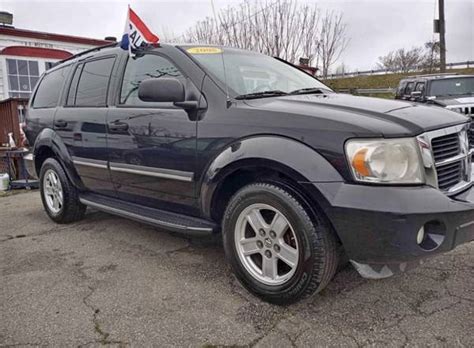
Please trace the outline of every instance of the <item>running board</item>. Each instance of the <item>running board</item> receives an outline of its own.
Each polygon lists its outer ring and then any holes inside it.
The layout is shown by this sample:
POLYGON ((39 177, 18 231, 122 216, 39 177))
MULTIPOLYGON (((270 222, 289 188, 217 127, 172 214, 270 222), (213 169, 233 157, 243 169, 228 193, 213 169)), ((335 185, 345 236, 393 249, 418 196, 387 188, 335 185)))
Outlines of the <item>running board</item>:
POLYGON ((204 236, 209 235, 216 231, 218 226, 214 223, 207 220, 202 219, 180 214, 152 208, 146 207, 112 198, 94 194, 85 194, 80 196, 80 202, 85 205, 95 209, 126 218, 156 226, 165 229, 176 232, 194 236, 204 236))

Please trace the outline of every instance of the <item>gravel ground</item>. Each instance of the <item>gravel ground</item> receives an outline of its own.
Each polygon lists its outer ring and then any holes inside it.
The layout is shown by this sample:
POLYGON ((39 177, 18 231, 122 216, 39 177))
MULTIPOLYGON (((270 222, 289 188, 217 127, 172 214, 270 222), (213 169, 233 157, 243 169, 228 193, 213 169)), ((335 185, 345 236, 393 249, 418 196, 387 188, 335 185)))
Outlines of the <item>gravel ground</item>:
POLYGON ((328 288, 318 295, 288 307, 279 307, 262 302, 245 291, 233 277, 227 265, 219 242, 186 239, 145 225, 90 210, 83 221, 69 225, 58 225, 49 220, 43 211, 38 192, 30 192, 0 198, 0 346, 99 346, 105 344, 116 346, 255 346, 259 347, 286 346, 459 346, 474 347, 474 243, 462 246, 451 252, 428 260, 418 268, 385 280, 374 281, 364 280, 350 267, 339 272, 328 288))

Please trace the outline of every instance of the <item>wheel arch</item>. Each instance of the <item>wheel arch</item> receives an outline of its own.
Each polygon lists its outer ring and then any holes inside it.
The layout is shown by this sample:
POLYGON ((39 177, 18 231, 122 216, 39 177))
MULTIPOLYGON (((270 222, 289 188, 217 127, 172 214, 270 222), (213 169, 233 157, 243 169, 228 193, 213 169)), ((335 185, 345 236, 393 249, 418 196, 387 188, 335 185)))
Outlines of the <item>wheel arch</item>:
POLYGON ((75 187, 82 188, 83 186, 79 176, 73 164, 72 158, 70 156, 66 146, 60 136, 52 129, 46 128, 41 131, 36 139, 33 150, 34 164, 37 175, 39 176, 42 165, 47 158, 54 157, 61 165, 63 167, 66 174, 75 187))
POLYGON ((327 202, 323 195, 311 184, 311 189, 301 187, 302 183, 323 181, 328 182, 336 182, 344 180, 333 166, 320 154, 308 146, 296 140, 278 136, 260 136, 238 140, 227 147, 212 161, 204 175, 200 189, 200 202, 203 215, 219 222, 228 200, 240 188, 251 182, 260 181, 278 182, 289 187, 307 201, 309 206, 316 204, 324 211, 327 202))

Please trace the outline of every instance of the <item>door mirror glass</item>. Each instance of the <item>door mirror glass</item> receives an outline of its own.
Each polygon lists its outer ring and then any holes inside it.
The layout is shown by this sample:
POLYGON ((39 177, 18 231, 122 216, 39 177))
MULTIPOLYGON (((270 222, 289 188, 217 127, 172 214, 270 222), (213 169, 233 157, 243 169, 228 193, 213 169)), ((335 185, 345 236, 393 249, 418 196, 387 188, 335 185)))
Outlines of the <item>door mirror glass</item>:
POLYGON ((151 78, 141 82, 138 89, 138 96, 140 100, 147 102, 183 102, 185 99, 185 90, 184 86, 180 80, 173 78, 151 78))

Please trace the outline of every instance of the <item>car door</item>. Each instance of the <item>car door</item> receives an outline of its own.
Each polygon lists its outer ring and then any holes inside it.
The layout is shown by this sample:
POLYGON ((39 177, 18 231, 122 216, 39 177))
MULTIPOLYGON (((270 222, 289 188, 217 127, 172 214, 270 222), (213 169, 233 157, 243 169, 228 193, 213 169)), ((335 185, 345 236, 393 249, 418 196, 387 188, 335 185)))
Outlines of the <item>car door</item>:
POLYGON ((186 111, 169 103, 143 102, 138 97, 138 87, 144 79, 176 78, 185 85, 187 96, 198 93, 196 87, 168 57, 153 52, 125 59, 122 85, 117 88, 118 92, 116 107, 111 108, 107 118, 108 126, 108 144, 110 172, 119 197, 124 200, 158 208, 181 211, 195 202, 194 174, 196 162, 196 121, 191 120, 186 111))
POLYGON ((116 193, 108 171, 107 135, 106 131, 107 95, 110 77, 116 57, 111 55, 97 57, 81 62, 76 65, 65 101, 64 107, 59 108, 55 116, 54 128, 60 136, 67 149, 79 176, 86 189, 102 194, 115 196, 116 193))

